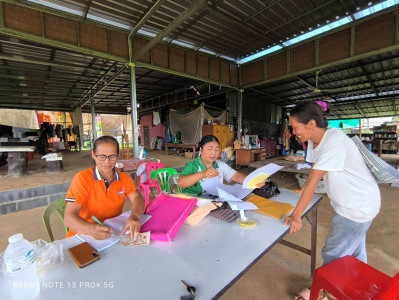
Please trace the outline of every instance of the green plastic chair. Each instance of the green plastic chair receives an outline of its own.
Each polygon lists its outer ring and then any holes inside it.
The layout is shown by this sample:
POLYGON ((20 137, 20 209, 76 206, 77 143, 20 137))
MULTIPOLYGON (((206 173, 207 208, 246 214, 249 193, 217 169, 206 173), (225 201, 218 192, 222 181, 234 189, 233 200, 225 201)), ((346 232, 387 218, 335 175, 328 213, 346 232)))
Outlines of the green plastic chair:
POLYGON ((171 168, 163 168, 161 169, 157 169, 151 172, 150 176, 152 181, 154 178, 157 182, 162 192, 170 193, 171 191, 170 185, 169 182, 169 178, 173 175, 178 173, 175 169, 171 168))
POLYGON ((179 187, 178 182, 179 174, 174 174, 170 176, 169 180, 170 192, 173 193, 175 192, 175 186, 176 188, 178 193, 183 193, 183 189, 179 187))
MULTIPOLYGON (((50 241, 51 242, 55 241, 54 240, 54 239, 50 224, 50 218, 51 214, 55 211, 61 219, 64 224, 64 215, 66 206, 65 199, 64 197, 56 200, 47 206, 43 213, 43 219, 44 225, 47 231, 50 241)), ((66 234, 70 230, 64 225, 66 234)))

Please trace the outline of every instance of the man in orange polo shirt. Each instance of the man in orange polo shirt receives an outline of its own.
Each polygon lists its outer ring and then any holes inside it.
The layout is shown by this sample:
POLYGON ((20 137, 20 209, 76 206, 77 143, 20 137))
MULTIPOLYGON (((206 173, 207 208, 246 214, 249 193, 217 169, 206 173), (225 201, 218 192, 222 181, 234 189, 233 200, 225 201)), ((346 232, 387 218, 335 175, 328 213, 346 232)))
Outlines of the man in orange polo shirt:
POLYGON ((135 231, 140 232, 140 217, 144 210, 144 201, 142 197, 136 189, 133 181, 129 174, 125 173, 120 173, 115 170, 115 165, 119 155, 119 145, 116 139, 110 136, 103 136, 95 140, 93 148, 92 155, 95 162, 95 167, 87 169, 78 173, 74 178, 68 191, 65 200, 67 203, 65 212, 64 223, 69 229, 66 238, 79 233, 92 236, 97 239, 105 239, 109 237, 113 234, 112 228, 106 225, 100 225, 93 221, 92 215, 102 222, 106 219, 121 215, 126 195, 131 202, 132 206, 131 213, 121 233, 122 236, 129 228, 132 239, 135 231))

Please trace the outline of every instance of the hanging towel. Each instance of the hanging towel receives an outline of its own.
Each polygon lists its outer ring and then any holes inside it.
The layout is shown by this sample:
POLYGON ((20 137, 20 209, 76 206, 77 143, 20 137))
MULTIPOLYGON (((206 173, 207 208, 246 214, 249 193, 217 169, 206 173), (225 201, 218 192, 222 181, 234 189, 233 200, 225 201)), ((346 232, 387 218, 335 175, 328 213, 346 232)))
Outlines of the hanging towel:
POLYGON ((153 111, 153 125, 155 126, 159 124, 160 124, 161 120, 160 119, 159 111, 153 111))

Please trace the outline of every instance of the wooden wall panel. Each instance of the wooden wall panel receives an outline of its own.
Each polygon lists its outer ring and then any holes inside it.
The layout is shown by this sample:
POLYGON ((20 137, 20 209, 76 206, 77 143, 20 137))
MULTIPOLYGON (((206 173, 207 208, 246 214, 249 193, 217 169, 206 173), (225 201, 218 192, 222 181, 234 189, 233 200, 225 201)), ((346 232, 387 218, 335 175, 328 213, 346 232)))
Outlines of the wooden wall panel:
POLYGON ((275 55, 268 58, 267 61, 267 79, 269 79, 285 75, 287 74, 287 52, 285 51, 283 52, 275 55))
POLYGON ((197 57, 195 53, 187 51, 186 54, 186 73, 193 75, 196 75, 196 68, 197 63, 196 61, 197 57))
POLYGON ((315 65, 315 43, 316 42, 312 41, 310 42, 291 49, 290 52, 290 72, 293 73, 310 68, 314 67, 315 65))
POLYGON ((350 57, 351 28, 348 28, 341 31, 332 34, 327 36, 320 39, 319 44, 319 64, 321 65, 329 63, 350 57))
POLYGON ((115 31, 110 31, 110 50, 111 54, 127 58, 129 58, 128 41, 128 34, 123 33, 115 31))
POLYGON ((72 20, 44 13, 43 15, 44 23, 45 36, 52 39, 76 45, 78 45, 77 29, 76 22, 72 20))
POLYGON ((168 68, 168 48, 166 45, 158 44, 156 45, 155 45, 151 51, 152 51, 152 60, 154 65, 159 66, 164 68, 168 68))
MULTIPOLYGON (((143 39, 135 37, 132 42, 133 53, 136 53, 143 47, 148 43, 148 40, 143 39)), ((139 61, 145 63, 150 63, 150 54, 148 50, 146 53, 141 56, 138 60, 139 61)))
POLYGON ((205 78, 209 78, 209 70, 208 61, 208 57, 203 55, 197 54, 198 60, 198 76, 205 78))
POLYGON ((4 2, 0 3, 3 5, 4 21, 5 26, 11 28, 23 31, 31 34, 38 35, 42 36, 42 28, 41 15, 40 11, 33 10, 28 8, 8 3, 4 2))
POLYGON ((79 23, 80 45, 83 47, 104 52, 108 52, 108 34, 106 29, 101 27, 96 26, 84 23, 79 23))
POLYGON ((221 81, 225 83, 230 83, 230 70, 229 63, 225 61, 221 61, 221 81))
POLYGON ((176 48, 171 47, 169 48, 170 60, 170 68, 176 71, 183 72, 184 72, 184 50, 176 48))
POLYGON ((238 87, 237 86, 239 85, 238 78, 238 66, 234 63, 232 63, 231 66, 231 83, 230 81, 231 85, 238 87))
POLYGON ((241 81, 242 85, 246 85, 264 80, 263 76, 264 72, 264 61, 262 60, 258 60, 258 61, 244 65, 241 68, 241 81))
POLYGON ((210 58, 210 78, 211 80, 220 81, 220 62, 219 60, 210 58))
POLYGON ((389 13, 374 19, 367 21, 356 26, 355 33, 355 55, 361 54, 393 45, 395 44, 396 18, 394 13, 389 13))

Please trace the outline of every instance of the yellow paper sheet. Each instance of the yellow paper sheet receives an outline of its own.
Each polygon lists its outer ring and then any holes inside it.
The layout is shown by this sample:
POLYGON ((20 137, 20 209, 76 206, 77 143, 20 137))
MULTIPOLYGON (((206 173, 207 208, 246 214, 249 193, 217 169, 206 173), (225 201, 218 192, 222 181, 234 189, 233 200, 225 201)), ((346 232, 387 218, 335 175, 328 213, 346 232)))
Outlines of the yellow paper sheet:
POLYGON ((294 208, 291 204, 287 203, 282 203, 269 200, 264 198, 260 196, 255 195, 248 198, 247 201, 254 203, 258 208, 256 211, 255 209, 255 211, 274 218, 279 219, 280 219, 290 213, 294 208))
POLYGON ((248 184, 248 188, 257 188, 257 184, 267 181, 265 180, 270 176, 267 174, 261 174, 257 176, 256 176, 249 181, 248 184))
POLYGON ((169 194, 169 196, 174 197, 186 199, 191 199, 195 197, 185 194, 180 193, 178 194, 169 194))

